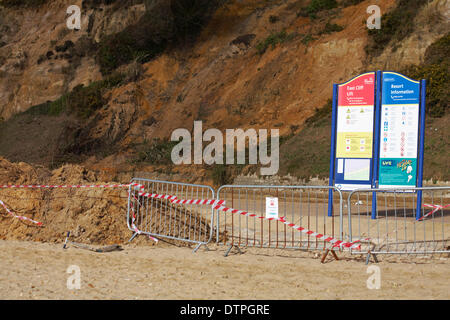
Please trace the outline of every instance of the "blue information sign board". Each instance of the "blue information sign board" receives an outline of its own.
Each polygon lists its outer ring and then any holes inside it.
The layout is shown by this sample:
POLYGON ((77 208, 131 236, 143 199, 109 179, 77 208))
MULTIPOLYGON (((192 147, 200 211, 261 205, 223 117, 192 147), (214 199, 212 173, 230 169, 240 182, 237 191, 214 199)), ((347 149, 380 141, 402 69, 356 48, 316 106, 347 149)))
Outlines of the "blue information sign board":
POLYGON ((375 100, 375 72, 370 72, 359 75, 347 82, 338 85, 336 125, 335 172, 334 178, 335 180, 334 185, 340 189, 349 191, 359 188, 371 188, 373 165, 373 139, 375 100))
POLYGON ((417 186, 417 168, 419 124, 420 82, 408 78, 400 74, 392 72, 383 72, 382 87, 381 120, 380 130, 381 136, 379 150, 379 188, 390 188, 413 187, 417 186))
MULTIPOLYGON (((394 188, 398 191, 408 188, 422 186, 425 118, 425 98, 426 84, 425 80, 417 81, 395 72, 383 71, 365 73, 358 76, 345 83, 333 86, 333 99, 329 186, 334 186, 342 190, 354 190, 358 188, 394 188)), ((421 191, 417 191, 417 209, 419 217, 421 205, 421 191)), ((330 189, 329 198, 328 215, 332 216, 332 192, 330 189)), ((376 196, 372 202, 372 217, 376 217, 376 196)))

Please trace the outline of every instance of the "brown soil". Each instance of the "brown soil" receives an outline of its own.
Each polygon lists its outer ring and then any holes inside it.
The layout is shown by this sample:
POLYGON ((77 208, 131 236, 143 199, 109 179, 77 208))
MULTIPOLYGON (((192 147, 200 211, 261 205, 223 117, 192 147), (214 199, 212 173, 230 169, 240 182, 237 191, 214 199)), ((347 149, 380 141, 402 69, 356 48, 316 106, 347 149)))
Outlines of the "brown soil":
MULTIPOLYGON (((57 189, 1 188, 0 193, 0 198, 14 214, 27 217, 42 223, 42 227, 37 225, 11 217, 4 208, 0 207, 0 239, 7 239, 52 242, 60 242, 65 238, 67 231, 71 231, 71 240, 91 244, 120 244, 125 242, 131 237, 132 233, 127 227, 126 219, 128 195, 127 188, 87 188, 57 189)), ((101 176, 78 165, 66 165, 53 171, 38 167, 33 167, 24 163, 12 163, 0 157, 0 181, 4 184, 15 185, 48 184, 59 185, 74 184, 78 185, 103 184, 114 184, 115 182, 105 183, 101 176)), ((196 213, 176 205, 162 203, 161 201, 151 201, 153 216, 164 216, 164 220, 155 220, 147 225, 139 215, 136 223, 142 231, 166 229, 170 225, 182 225, 180 230, 184 234, 189 234, 190 229, 202 235, 202 241, 209 238, 208 220, 196 213), (196 219, 197 224, 180 224, 179 219, 188 216, 196 219), (171 214, 165 214, 170 210, 171 214)), ((136 243, 155 244, 146 237, 137 237, 136 243)), ((172 233, 164 233, 172 237, 172 233)))
POLYGON ((77 127, 77 123, 75 119, 64 115, 56 117, 39 115, 41 116, 27 115, 24 114, 19 117, 15 117, 8 121, 0 124, 0 136, 5 137, 0 140, 0 149, 3 156, 11 161, 22 161, 26 155, 26 162, 53 167, 61 161, 60 156, 61 152, 67 143, 68 134, 71 128, 77 127))

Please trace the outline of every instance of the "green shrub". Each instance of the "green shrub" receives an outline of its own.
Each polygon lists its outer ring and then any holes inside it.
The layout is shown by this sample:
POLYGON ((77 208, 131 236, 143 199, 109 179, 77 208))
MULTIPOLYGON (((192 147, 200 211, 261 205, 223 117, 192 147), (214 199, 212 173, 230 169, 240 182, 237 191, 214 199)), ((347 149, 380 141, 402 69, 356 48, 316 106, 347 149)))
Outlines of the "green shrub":
POLYGON ((312 0, 309 4, 309 5, 301 9, 297 14, 298 16, 302 16, 306 17, 308 16, 311 18, 315 18, 317 14, 321 11, 325 10, 329 10, 337 7, 338 4, 336 0, 312 0))
POLYGON ((293 39, 295 37, 295 33, 287 34, 285 30, 282 31, 278 33, 274 33, 270 34, 267 38, 262 41, 258 42, 256 46, 257 52, 261 55, 265 53, 269 46, 271 45, 273 49, 278 44, 280 44, 293 39))
POLYGON ((92 115, 94 111, 102 107, 106 102, 103 98, 104 91, 120 84, 123 80, 123 75, 115 73, 105 79, 100 81, 94 82, 87 86, 79 85, 74 88, 71 92, 62 96, 58 99, 52 102, 51 101, 31 107, 23 113, 35 115, 42 115, 57 116, 64 112, 77 114, 76 115, 81 118, 87 118, 92 115))
POLYGON ((84 0, 82 6, 83 4, 83 8, 91 8, 96 7, 102 5, 109 5, 116 2, 120 2, 118 1, 124 2, 124 0, 84 0))
POLYGON ((269 18, 269 22, 271 23, 275 23, 279 21, 280 20, 278 16, 272 15, 270 15, 269 18))
POLYGON ((0 5, 6 7, 38 7, 42 5, 48 1, 46 0, 0 0, 0 5))
POLYGON ((316 126, 320 124, 320 120, 327 118, 331 115, 332 111, 332 99, 328 99, 326 103, 320 108, 315 107, 315 112, 313 116, 310 117, 304 122, 308 125, 316 126))
POLYGON ((309 34, 305 35, 301 40, 301 43, 305 45, 306 46, 308 46, 309 42, 316 40, 313 35, 309 34))
POLYGON ((213 11, 221 1, 219 0, 172 0, 169 6, 170 14, 167 14, 167 9, 161 1, 160 5, 148 11, 141 17, 137 23, 129 26, 120 32, 106 37, 100 41, 96 57, 103 75, 109 74, 119 66, 130 62, 138 55, 145 56, 145 59, 141 59, 140 63, 146 63, 165 50, 169 43, 175 46, 186 43, 184 40, 193 40, 199 33, 213 11))
POLYGON ((450 100, 450 77, 448 72, 450 65, 448 64, 434 64, 430 65, 412 66, 402 72, 413 79, 427 79, 426 106, 426 111, 429 116, 436 117, 441 117, 448 112, 448 103, 450 100))
POLYGON ((368 45, 366 47, 366 53, 371 56, 376 56, 380 55, 387 45, 392 41, 399 42, 414 31, 414 19, 422 6, 426 4, 428 0, 397 0, 398 4, 395 9, 385 14, 381 18, 381 29, 368 29, 369 41, 368 45))
POLYGON ((323 30, 319 33, 322 34, 330 34, 334 32, 339 32, 343 30, 345 28, 337 24, 329 23, 328 21, 325 26, 323 30))
POLYGON ((343 0, 341 3, 342 6, 345 7, 356 5, 366 0, 343 0))
POLYGON ((439 39, 426 49, 424 63, 418 66, 409 66, 402 72, 414 79, 427 79, 426 110, 428 115, 434 117, 441 117, 448 112, 448 103, 450 100, 450 76, 449 72, 450 68, 450 33, 447 33, 446 35, 439 39))
POLYGON ((145 141, 137 147, 140 149, 134 162, 147 162, 153 164, 163 165, 167 165, 172 164, 171 155, 172 150, 174 146, 179 143, 176 141, 172 141, 164 140, 157 138, 151 142, 145 141))
POLYGON ((217 164, 212 167, 211 173, 211 177, 214 185, 219 186, 228 184, 232 182, 232 175, 229 170, 228 170, 226 165, 222 164, 217 164))
POLYGON ((432 64, 449 63, 450 55, 450 33, 447 33, 446 35, 439 39, 428 47, 425 53, 424 62, 426 64, 432 64))
POLYGON ((100 109, 105 103, 105 102, 102 96, 101 83, 94 83, 86 87, 82 85, 76 86, 70 94, 69 101, 70 107, 70 111, 76 113, 78 117, 84 118, 88 118, 96 110, 100 109))
POLYGON ((57 116, 61 114, 62 112, 66 110, 66 102, 67 96, 65 95, 54 101, 48 101, 44 103, 30 107, 29 109, 24 112, 24 114, 37 115, 44 115, 57 116))
POLYGON ((151 41, 146 42, 143 46, 135 40, 135 36, 131 31, 126 29, 120 33, 108 36, 100 42, 97 54, 97 58, 102 74, 110 74, 119 66, 131 62, 137 51, 143 51, 148 52, 149 56, 154 57, 154 55, 160 52, 164 49, 164 45, 157 46, 151 43, 151 41))

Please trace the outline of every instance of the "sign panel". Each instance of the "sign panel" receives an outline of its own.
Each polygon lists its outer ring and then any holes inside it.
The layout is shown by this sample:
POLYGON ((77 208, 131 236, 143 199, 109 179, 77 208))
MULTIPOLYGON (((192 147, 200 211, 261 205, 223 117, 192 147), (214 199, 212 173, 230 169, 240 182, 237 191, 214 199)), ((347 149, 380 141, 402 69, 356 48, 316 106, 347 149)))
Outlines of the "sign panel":
POLYGON ((380 188, 390 188, 415 187, 417 182, 417 163, 418 149, 419 115, 420 83, 410 79, 400 74, 392 72, 383 72, 381 116, 380 134, 379 185, 380 188))
MULTIPOLYGON (((375 188, 394 188, 398 191, 402 189, 422 186, 424 154, 426 87, 426 80, 416 81, 398 73, 377 71, 379 72, 365 73, 343 84, 333 84, 332 127, 332 134, 330 156, 330 171, 329 185, 345 191, 349 191, 360 188, 368 189, 375 188)), ((422 191, 417 190, 416 218, 419 219, 422 205, 422 191)), ((333 216, 333 190, 329 189, 328 198, 328 216, 333 216)), ((377 219, 377 203, 375 193, 372 203, 372 218, 377 219)))
POLYGON ((375 81, 375 72, 363 74, 349 81, 338 86, 338 90, 336 142, 336 159, 335 186, 343 190, 353 190, 357 188, 371 188, 371 180, 373 149, 373 141, 375 81))
POLYGON ((266 197, 266 218, 273 218, 277 219, 278 217, 278 198, 274 197, 266 197))

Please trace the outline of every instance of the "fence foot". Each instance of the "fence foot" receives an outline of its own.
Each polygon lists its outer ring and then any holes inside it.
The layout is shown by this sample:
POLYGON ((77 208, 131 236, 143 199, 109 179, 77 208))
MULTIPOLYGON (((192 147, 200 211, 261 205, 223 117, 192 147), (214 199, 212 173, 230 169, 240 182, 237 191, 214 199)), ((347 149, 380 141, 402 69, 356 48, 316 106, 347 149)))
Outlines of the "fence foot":
POLYGON ((375 264, 376 263, 378 263, 378 260, 376 255, 370 252, 368 252, 366 259, 366 260, 365 264, 368 265, 370 261, 370 256, 373 256, 375 264))
POLYGON ((233 247, 234 247, 238 250, 239 254, 242 254, 242 252, 238 246, 234 245, 230 245, 230 246, 224 255, 224 257, 227 257, 233 247))
POLYGON ((128 242, 131 242, 138 234, 136 231, 129 240, 128 242))
POLYGON ((325 260, 330 251, 331 251, 332 254, 335 259, 335 260, 339 260, 338 256, 337 255, 334 250, 326 249, 326 251, 323 255, 321 259, 321 263, 324 263, 325 260))
POLYGON ((207 252, 208 250, 209 252, 209 249, 206 244, 202 243, 199 244, 194 248, 193 253, 196 253, 201 246, 204 245, 207 252))

